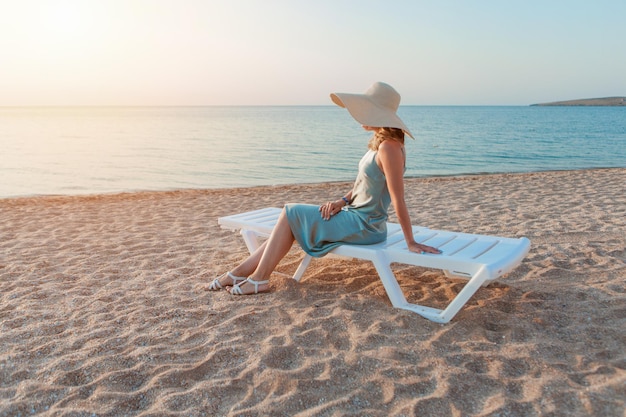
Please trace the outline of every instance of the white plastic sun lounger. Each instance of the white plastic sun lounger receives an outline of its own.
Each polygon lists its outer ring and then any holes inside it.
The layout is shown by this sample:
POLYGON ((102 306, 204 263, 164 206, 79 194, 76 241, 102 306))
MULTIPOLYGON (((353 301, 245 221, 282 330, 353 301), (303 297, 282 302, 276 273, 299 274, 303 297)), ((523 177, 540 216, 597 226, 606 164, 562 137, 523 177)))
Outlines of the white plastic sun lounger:
MULTIPOLYGON (((368 260, 373 262, 391 302, 394 307, 412 311, 434 322, 447 323, 452 319, 478 289, 517 267, 529 251, 530 241, 526 238, 510 238, 450 232, 414 226, 413 233, 417 242, 441 249, 443 253, 439 255, 413 253, 408 250, 399 224, 389 223, 387 241, 371 245, 342 245, 330 252, 340 256, 368 260), (408 303, 391 269, 391 263, 399 263, 443 270, 447 277, 465 279, 469 281, 445 309, 439 309, 408 303)), ((217 219, 222 228, 240 230, 248 249, 252 253, 261 245, 259 238, 268 238, 282 210, 278 208, 267 208, 223 217, 217 219)), ((312 258, 307 253, 293 277, 297 282, 301 279, 312 258)))

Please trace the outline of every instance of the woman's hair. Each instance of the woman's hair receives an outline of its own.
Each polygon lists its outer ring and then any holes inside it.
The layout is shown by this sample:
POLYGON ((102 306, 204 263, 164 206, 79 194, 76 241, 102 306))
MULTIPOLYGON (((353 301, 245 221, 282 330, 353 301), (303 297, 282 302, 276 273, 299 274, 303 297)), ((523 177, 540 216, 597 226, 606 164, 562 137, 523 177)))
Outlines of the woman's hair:
POLYGON ((381 143, 388 139, 397 141, 403 144, 405 139, 405 135, 403 130, 398 128, 383 127, 378 130, 370 140, 368 144, 368 148, 374 151, 377 151, 381 143))

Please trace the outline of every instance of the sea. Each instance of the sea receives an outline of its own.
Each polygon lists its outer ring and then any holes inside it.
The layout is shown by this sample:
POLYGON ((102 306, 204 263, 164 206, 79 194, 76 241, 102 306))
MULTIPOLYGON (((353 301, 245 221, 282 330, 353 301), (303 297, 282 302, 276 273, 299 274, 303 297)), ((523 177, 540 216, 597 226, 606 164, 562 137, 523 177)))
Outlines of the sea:
MULTIPOLYGON (((343 108, 326 106, 98 107, 0 107, 0 198, 43 195, 81 195, 155 190, 212 189, 271 185, 350 181, 355 178, 358 162, 366 149, 370 135, 343 108)), ((626 167, 626 107, 463 106, 401 106, 398 113, 417 138, 406 140, 407 158, 406 177, 432 177, 618 167, 626 167)))

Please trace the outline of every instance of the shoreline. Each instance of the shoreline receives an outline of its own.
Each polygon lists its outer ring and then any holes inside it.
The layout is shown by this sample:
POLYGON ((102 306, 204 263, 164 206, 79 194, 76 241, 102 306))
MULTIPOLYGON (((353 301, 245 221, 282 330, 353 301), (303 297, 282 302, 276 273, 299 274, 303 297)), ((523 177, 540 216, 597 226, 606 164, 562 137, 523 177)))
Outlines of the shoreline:
MULTIPOLYGON (((240 234, 218 228, 217 217, 290 202, 319 203, 338 196, 353 182, 342 182, 231 188, 0 198, 0 415, 188 415, 192 416, 339 415, 398 416, 423 415, 510 416, 621 416, 625 407, 626 361, 626 168, 406 178, 405 195, 413 223, 437 229, 531 239, 531 251, 515 271, 477 292, 449 324, 435 324, 410 312, 392 308, 373 265, 364 261, 327 258, 314 259, 300 284, 285 276, 295 271, 302 253, 292 249, 272 277, 270 294, 236 298, 224 292, 206 293, 201 287, 248 255, 240 234)), ((435 307, 445 305, 463 286, 435 270, 397 265, 393 268, 408 300, 435 307)))
MULTIPOLYGON (((314 187, 322 185, 345 184, 352 184, 354 181, 346 180, 340 180, 336 181, 327 181, 323 182, 272 184, 244 186, 208 188, 177 188, 156 190, 144 189, 104 192, 69 194, 31 194, 0 197, 0 201, 6 200, 54 197, 89 197, 152 193, 191 192, 241 190, 256 189, 305 186, 314 187)), ((568 169, 561 169, 538 171, 502 172, 487 172, 473 173, 430 175, 426 176, 404 176, 405 181, 449 179, 461 179, 477 177, 503 176, 514 175, 528 175, 584 171, 626 170, 626 167, 596 167, 592 168, 568 169)))

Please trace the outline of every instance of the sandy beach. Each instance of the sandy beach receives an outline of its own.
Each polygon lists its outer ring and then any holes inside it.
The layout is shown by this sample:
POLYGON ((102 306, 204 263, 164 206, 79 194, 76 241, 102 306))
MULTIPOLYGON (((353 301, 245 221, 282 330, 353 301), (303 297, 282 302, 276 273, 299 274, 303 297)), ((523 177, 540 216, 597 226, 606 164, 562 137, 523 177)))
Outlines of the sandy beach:
MULTIPOLYGON (((415 179, 406 180, 407 200, 413 223, 439 229, 514 237, 526 236, 533 242, 529 255, 514 272, 478 292, 449 324, 435 324, 413 313, 392 308, 374 268, 369 262, 325 258, 314 260, 301 283, 289 279, 303 254, 294 248, 272 278, 272 293, 250 297, 234 297, 226 292, 205 292, 201 287, 248 255, 240 234, 218 228, 219 216, 292 202, 318 203, 337 198, 350 189, 349 182, 238 189, 127 193, 113 195, 32 197, 0 200, 0 416, 625 416, 626 390, 626 169, 591 170, 415 179)), ((398 265, 395 272, 409 300, 441 308, 463 284, 449 280, 439 271, 398 265)))

